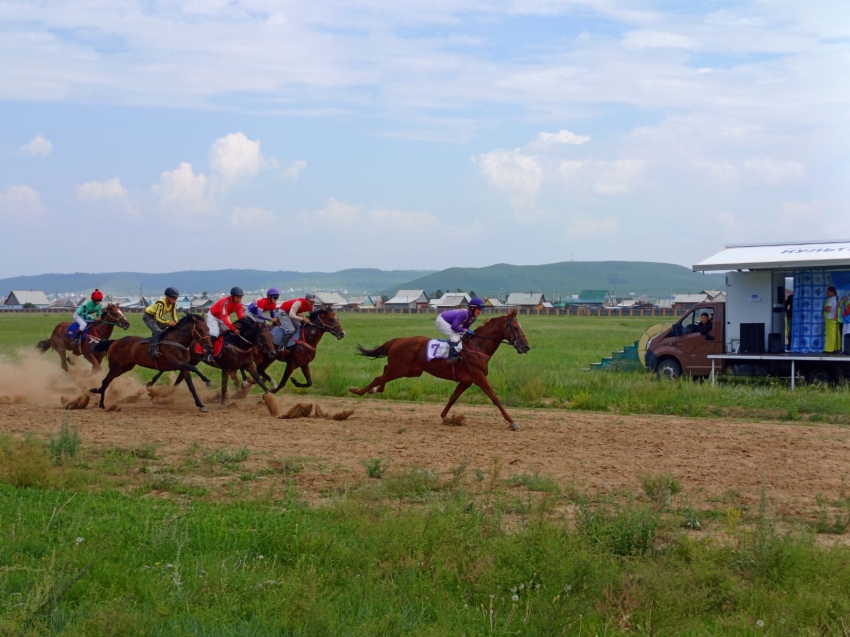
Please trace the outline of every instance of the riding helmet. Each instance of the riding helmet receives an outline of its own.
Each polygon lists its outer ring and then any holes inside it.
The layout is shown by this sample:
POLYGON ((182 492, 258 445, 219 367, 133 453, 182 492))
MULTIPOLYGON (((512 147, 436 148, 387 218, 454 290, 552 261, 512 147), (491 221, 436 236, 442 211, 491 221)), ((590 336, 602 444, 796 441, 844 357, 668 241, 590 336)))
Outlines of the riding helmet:
POLYGON ((475 307, 482 309, 484 308, 484 301, 477 297, 475 297, 470 300, 468 304, 470 308, 475 307))
POLYGON ((102 301, 104 297, 102 292, 99 291, 99 289, 95 289, 91 296, 91 300, 98 302, 102 301))
POLYGON ((280 294, 279 290, 274 287, 270 287, 267 292, 267 296, 271 297, 272 296, 279 296, 280 294))
POLYGON ((173 298, 177 298, 179 295, 179 293, 177 289, 173 287, 169 287, 165 289, 164 296, 173 298))
POLYGON ((313 292, 308 292, 305 296, 306 300, 314 302, 318 300, 318 296, 313 292))
POLYGON ((244 296, 244 292, 242 288, 237 286, 236 286, 231 289, 230 294, 232 296, 244 296))

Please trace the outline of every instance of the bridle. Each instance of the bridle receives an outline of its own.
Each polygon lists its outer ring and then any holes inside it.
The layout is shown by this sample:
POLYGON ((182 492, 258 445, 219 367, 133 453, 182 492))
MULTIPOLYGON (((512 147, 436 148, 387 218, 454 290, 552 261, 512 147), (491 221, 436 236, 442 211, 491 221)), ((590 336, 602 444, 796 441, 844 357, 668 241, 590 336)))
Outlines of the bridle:
POLYGON ((325 314, 326 312, 319 311, 316 316, 317 326, 316 322, 311 322, 311 324, 321 331, 327 333, 334 335, 337 339, 341 338, 344 332, 339 324, 335 327, 328 326, 322 319, 322 314, 325 314))
POLYGON ((212 345, 212 341, 209 335, 204 336, 198 331, 197 322, 194 318, 191 322, 191 333, 189 334, 184 330, 185 326, 175 326, 175 330, 176 329, 185 335, 189 336, 191 340, 196 340, 199 342, 207 341, 207 344, 212 345))
POLYGON ((517 345, 517 341, 519 337, 515 330, 514 323, 516 319, 512 317, 507 319, 507 326, 509 334, 509 337, 502 336, 498 338, 490 337, 474 333, 469 338, 479 338, 498 342, 499 343, 506 342, 516 349, 517 345))
POLYGON ((119 322, 114 322, 105 320, 102 316, 99 320, 99 322, 106 325, 117 326, 123 329, 129 329, 129 324, 126 326, 121 323, 121 318, 126 322, 126 317, 120 309, 116 307, 112 308, 107 307, 107 316, 114 316, 113 312, 117 312, 117 317, 119 322))

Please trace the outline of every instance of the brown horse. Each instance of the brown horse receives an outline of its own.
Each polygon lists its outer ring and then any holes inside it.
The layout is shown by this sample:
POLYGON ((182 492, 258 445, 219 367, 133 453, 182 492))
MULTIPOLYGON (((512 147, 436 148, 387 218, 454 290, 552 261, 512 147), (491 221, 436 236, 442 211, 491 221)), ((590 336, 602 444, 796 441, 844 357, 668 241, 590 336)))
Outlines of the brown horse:
POLYGON ((489 361, 502 342, 507 342, 523 355, 531 349, 516 316, 516 310, 504 316, 491 319, 475 330, 473 335, 466 337, 462 352, 462 359, 456 363, 450 364, 445 359, 437 359, 427 362, 426 347, 429 339, 425 337, 414 337, 393 339, 376 348, 368 350, 358 345, 359 354, 371 358, 388 358, 383 374, 361 389, 353 387, 348 390, 352 393, 361 396, 369 392, 383 392, 386 383, 399 378, 420 376, 426 372, 438 378, 454 381, 458 384, 441 414, 444 420, 455 401, 473 384, 477 385, 490 399, 500 411, 512 430, 517 430, 521 427, 506 411, 487 378, 489 361))
POLYGON ((55 327, 50 338, 39 342, 36 347, 43 353, 52 348, 59 354, 63 371, 68 371, 68 363, 74 364, 74 360, 67 358, 68 351, 76 356, 82 356, 92 364, 92 375, 99 373, 105 352, 94 353, 93 349, 99 340, 106 340, 111 337, 114 327, 118 326, 125 330, 129 329, 130 323, 116 304, 108 304, 102 312, 101 317, 92 323, 85 336, 81 339, 79 344, 74 345, 66 333, 72 322, 62 322, 55 327))
POLYGON ((109 365, 109 370, 100 387, 90 389, 91 393, 100 394, 99 408, 104 408, 105 391, 115 378, 128 372, 138 365, 144 367, 161 371, 180 371, 188 386, 197 407, 203 412, 207 411, 197 395, 190 372, 199 373, 196 366, 191 363, 195 341, 202 343, 207 348, 211 347, 208 328, 203 318, 192 314, 186 314, 176 325, 166 328, 165 334, 159 344, 160 356, 155 358, 151 356, 149 339, 133 336, 129 336, 114 341, 104 340, 94 345, 93 352, 107 352, 109 365))
POLYGON ((292 377, 291 382, 298 388, 309 388, 313 383, 309 365, 315 359, 316 349, 324 334, 329 333, 341 341, 345 336, 345 332, 342 328, 337 315, 329 308, 314 309, 309 316, 310 324, 306 324, 302 329, 302 338, 306 346, 300 342, 294 347, 288 350, 282 349, 278 352, 276 358, 259 360, 259 356, 255 357, 258 372, 264 379, 272 384, 274 394, 283 388, 296 369, 301 369, 306 382, 302 383, 292 377), (286 363, 286 367, 279 385, 274 386, 274 382, 265 370, 276 360, 286 363))
POLYGON ((221 405, 226 404, 228 380, 232 376, 236 383, 235 371, 249 372, 255 383, 259 384, 265 393, 271 392, 258 373, 256 358, 273 362, 276 352, 270 326, 263 325, 252 318, 246 316, 235 323, 239 333, 229 332, 224 335, 224 343, 220 355, 214 359, 214 366, 220 368, 222 373, 221 394, 221 405))

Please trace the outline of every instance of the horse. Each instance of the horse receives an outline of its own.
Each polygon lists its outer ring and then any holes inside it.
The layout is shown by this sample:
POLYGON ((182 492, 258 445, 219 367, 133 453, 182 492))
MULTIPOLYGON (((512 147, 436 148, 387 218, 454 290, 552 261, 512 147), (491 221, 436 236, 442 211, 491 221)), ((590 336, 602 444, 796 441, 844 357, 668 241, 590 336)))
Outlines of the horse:
POLYGON ((368 385, 361 389, 354 387, 348 388, 351 393, 361 396, 367 393, 383 392, 386 383, 399 378, 418 377, 426 372, 433 376, 458 383, 441 415, 444 420, 450 409, 460 396, 474 383, 480 388, 500 411, 512 430, 517 430, 521 427, 506 411, 487 378, 489 361, 503 342, 507 342, 523 355, 531 349, 516 316, 516 311, 511 311, 506 315, 488 320, 471 335, 464 338, 461 360, 451 363, 444 359, 435 359, 429 362, 426 357, 426 347, 429 339, 425 337, 410 337, 393 339, 376 348, 370 350, 358 345, 358 354, 374 359, 387 357, 387 362, 382 375, 377 377, 368 385))
POLYGON ((324 334, 329 333, 341 341, 345 336, 345 332, 342 328, 337 315, 329 308, 321 308, 312 310, 309 316, 310 324, 305 324, 302 328, 302 341, 297 342, 296 346, 288 350, 281 348, 275 358, 259 360, 256 354, 255 358, 258 372, 262 377, 273 385, 273 391, 275 395, 290 379, 295 370, 301 369, 306 382, 302 383, 293 378, 291 380, 292 384, 300 388, 310 388, 313 383, 309 366, 316 356, 316 349, 324 334), (280 383, 276 386, 270 376, 266 375, 266 369, 276 360, 286 363, 286 367, 280 383))
POLYGON ((242 371, 244 377, 246 369, 250 373, 255 383, 259 385, 265 393, 271 393, 258 372, 256 358, 272 362, 277 354, 271 332, 271 327, 262 324, 251 317, 247 316, 235 322, 238 332, 228 332, 224 334, 224 344, 220 353, 214 360, 213 366, 218 367, 222 372, 221 395, 221 405, 226 404, 226 400, 228 381, 231 376, 235 379, 235 371, 242 371))
POLYGON ((80 340, 79 344, 74 345, 66 333, 72 322, 61 322, 54 329, 49 339, 42 340, 36 346, 43 354, 52 348, 60 355, 62 369, 69 372, 68 363, 75 364, 67 355, 68 350, 76 356, 82 356, 92 364, 91 376, 100 372, 104 353, 94 353, 93 348, 99 340, 106 340, 111 337, 114 327, 118 326, 125 330, 129 329, 130 323, 116 304, 108 304, 102 312, 101 317, 93 322, 86 335, 80 340))
POLYGON ((212 346, 207 325, 203 318, 193 314, 186 314, 176 325, 166 328, 165 333, 159 344, 160 356, 156 357, 151 356, 149 339, 132 336, 127 336, 117 340, 102 340, 94 346, 93 352, 106 352, 108 356, 109 370, 100 387, 90 389, 91 393, 100 394, 99 407, 103 409, 106 389, 115 378, 128 372, 138 365, 147 368, 162 371, 180 371, 186 382, 197 406, 201 412, 206 413, 208 409, 201 403, 194 386, 190 372, 199 373, 197 367, 191 363, 193 353, 192 349, 196 341, 204 344, 208 348, 212 346))

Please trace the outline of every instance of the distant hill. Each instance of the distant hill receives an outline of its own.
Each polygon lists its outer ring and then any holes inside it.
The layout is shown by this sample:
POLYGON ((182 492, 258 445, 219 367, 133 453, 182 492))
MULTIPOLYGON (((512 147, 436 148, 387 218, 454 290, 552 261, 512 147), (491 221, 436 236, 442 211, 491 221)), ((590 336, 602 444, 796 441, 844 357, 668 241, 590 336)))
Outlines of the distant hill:
POLYGON ((465 291, 473 291, 480 296, 498 296, 503 300, 508 292, 544 292, 547 299, 555 292, 556 297, 577 294, 584 289, 602 289, 616 292, 619 298, 631 293, 652 298, 666 297, 673 293, 699 292, 704 289, 721 289, 725 287, 724 275, 695 273, 683 266, 662 263, 619 261, 601 261, 597 262, 565 262, 543 265, 520 266, 505 264, 498 264, 480 268, 451 268, 419 277, 400 284, 384 288, 382 293, 392 296, 399 289, 424 289, 429 295, 437 290, 454 291, 459 288, 465 291))
POLYGON ((378 290, 394 287, 399 283, 434 272, 427 270, 403 270, 385 271, 377 269, 349 269, 331 273, 313 272, 242 270, 188 271, 157 274, 128 272, 100 273, 48 274, 0 279, 0 298, 12 290, 40 290, 48 294, 63 292, 78 294, 88 293, 96 287, 109 294, 118 295, 139 295, 141 290, 144 295, 157 296, 168 286, 174 286, 183 294, 207 292, 211 294, 228 290, 236 284, 247 291, 265 289, 274 285, 284 291, 291 289, 295 291, 318 290, 346 290, 350 293, 374 293, 378 290))

